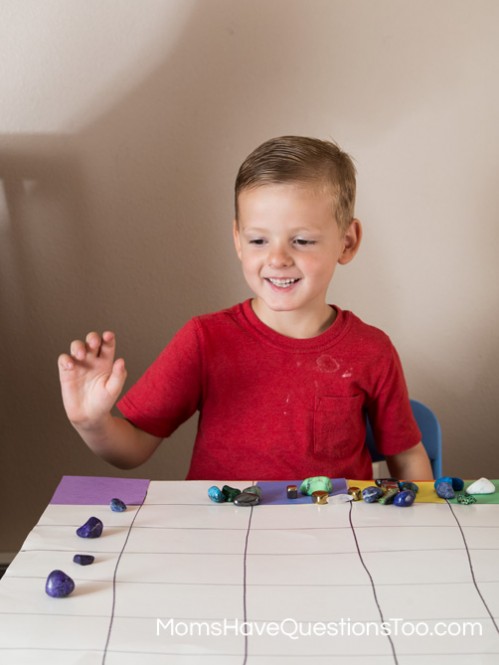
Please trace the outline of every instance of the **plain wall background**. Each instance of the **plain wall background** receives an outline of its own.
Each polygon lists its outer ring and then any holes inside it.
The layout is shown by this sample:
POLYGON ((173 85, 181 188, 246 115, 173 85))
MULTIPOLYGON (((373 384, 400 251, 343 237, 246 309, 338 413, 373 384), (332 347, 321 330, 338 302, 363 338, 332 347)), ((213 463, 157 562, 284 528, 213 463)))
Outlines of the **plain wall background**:
POLYGON ((151 462, 132 472, 117 471, 91 454, 66 421, 60 399, 56 360, 72 340, 95 328, 116 330, 120 354, 127 359, 130 386, 190 316, 226 307, 249 296, 231 244, 232 186, 240 162, 257 145, 272 136, 292 133, 334 139, 355 158, 358 171, 357 215, 364 223, 363 247, 353 263, 337 270, 329 299, 388 332, 400 352, 411 395, 430 404, 444 428, 444 472, 465 477, 498 477, 498 308, 499 3, 495 0, 142 0, 44 0, 2 0, 0 7, 0 301, 1 533, 0 552, 17 550, 42 511, 63 474, 125 475, 159 479, 182 479, 187 471, 196 425, 190 421, 164 443, 151 462))

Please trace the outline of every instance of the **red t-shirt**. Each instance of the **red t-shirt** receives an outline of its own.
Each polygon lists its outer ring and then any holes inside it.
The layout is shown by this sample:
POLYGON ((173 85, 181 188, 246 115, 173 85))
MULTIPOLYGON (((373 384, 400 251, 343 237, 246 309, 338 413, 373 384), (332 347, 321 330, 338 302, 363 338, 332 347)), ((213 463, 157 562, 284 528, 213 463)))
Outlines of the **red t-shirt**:
POLYGON ((298 479, 318 475, 363 479, 372 477, 371 459, 365 444, 365 420, 368 413, 380 452, 387 456, 399 453, 417 444, 421 436, 412 414, 402 369, 397 353, 386 334, 364 323, 352 313, 335 307, 338 316, 331 327, 315 338, 296 339, 283 336, 265 325, 256 317, 249 300, 226 310, 194 318, 180 330, 142 377, 117 404, 123 415, 140 429, 159 437, 168 437, 180 424, 199 410, 198 429, 188 479, 298 479))

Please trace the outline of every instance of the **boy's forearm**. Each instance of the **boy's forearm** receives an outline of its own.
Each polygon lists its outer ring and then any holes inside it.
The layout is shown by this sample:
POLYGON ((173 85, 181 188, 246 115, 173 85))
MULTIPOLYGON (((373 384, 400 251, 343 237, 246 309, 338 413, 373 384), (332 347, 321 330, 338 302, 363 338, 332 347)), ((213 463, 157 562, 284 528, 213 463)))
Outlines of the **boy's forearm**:
POLYGON ((391 456, 386 459, 391 476, 395 478, 411 481, 425 481, 433 480, 433 475, 430 462, 423 444, 421 443, 397 455, 391 456))
POLYGON ((84 425, 72 423, 76 430, 87 445, 93 452, 108 462, 122 469, 129 469, 137 467, 148 459, 152 454, 161 440, 137 428, 128 421, 109 414, 99 422, 84 425))

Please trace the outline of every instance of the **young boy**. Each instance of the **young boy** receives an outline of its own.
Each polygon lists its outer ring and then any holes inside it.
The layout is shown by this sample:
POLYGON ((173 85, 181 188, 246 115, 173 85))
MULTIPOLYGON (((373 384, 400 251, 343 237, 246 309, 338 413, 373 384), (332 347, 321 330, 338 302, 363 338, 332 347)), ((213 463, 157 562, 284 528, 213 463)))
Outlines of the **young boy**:
POLYGON ((384 333, 360 321, 354 314, 326 303, 326 294, 337 264, 346 264, 354 258, 361 240, 361 223, 354 218, 355 170, 350 158, 331 142, 290 136, 269 140, 254 151, 241 166, 236 181, 236 214, 233 226, 235 247, 254 298, 224 311, 194 318, 182 328, 143 376, 117 404, 125 420, 110 414, 127 378, 123 359, 115 360, 115 336, 110 332, 88 334, 85 341, 72 341, 69 354, 61 355, 58 360, 63 399, 69 420, 94 452, 120 468, 134 468, 149 459, 161 441, 198 410, 198 430, 188 479, 297 479, 317 475, 363 479, 372 477, 371 459, 364 444, 366 415, 370 418, 379 450, 386 456, 391 474, 399 479, 432 479, 431 467, 412 414, 403 374, 396 351, 384 333))

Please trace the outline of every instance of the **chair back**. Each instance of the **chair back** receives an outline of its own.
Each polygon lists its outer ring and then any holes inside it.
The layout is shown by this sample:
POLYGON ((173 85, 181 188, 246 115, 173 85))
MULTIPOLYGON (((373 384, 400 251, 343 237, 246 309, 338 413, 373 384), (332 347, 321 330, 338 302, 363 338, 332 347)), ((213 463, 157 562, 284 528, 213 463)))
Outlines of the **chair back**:
MULTIPOLYGON (((416 400, 411 399, 410 401, 413 414, 420 430, 422 435, 422 442, 430 460, 434 477, 438 478, 442 476, 442 440, 440 423, 431 409, 424 404, 416 400)), ((374 437, 371 426, 367 418, 366 437, 366 444, 369 450, 373 462, 384 461, 384 456, 377 451, 374 437)))

